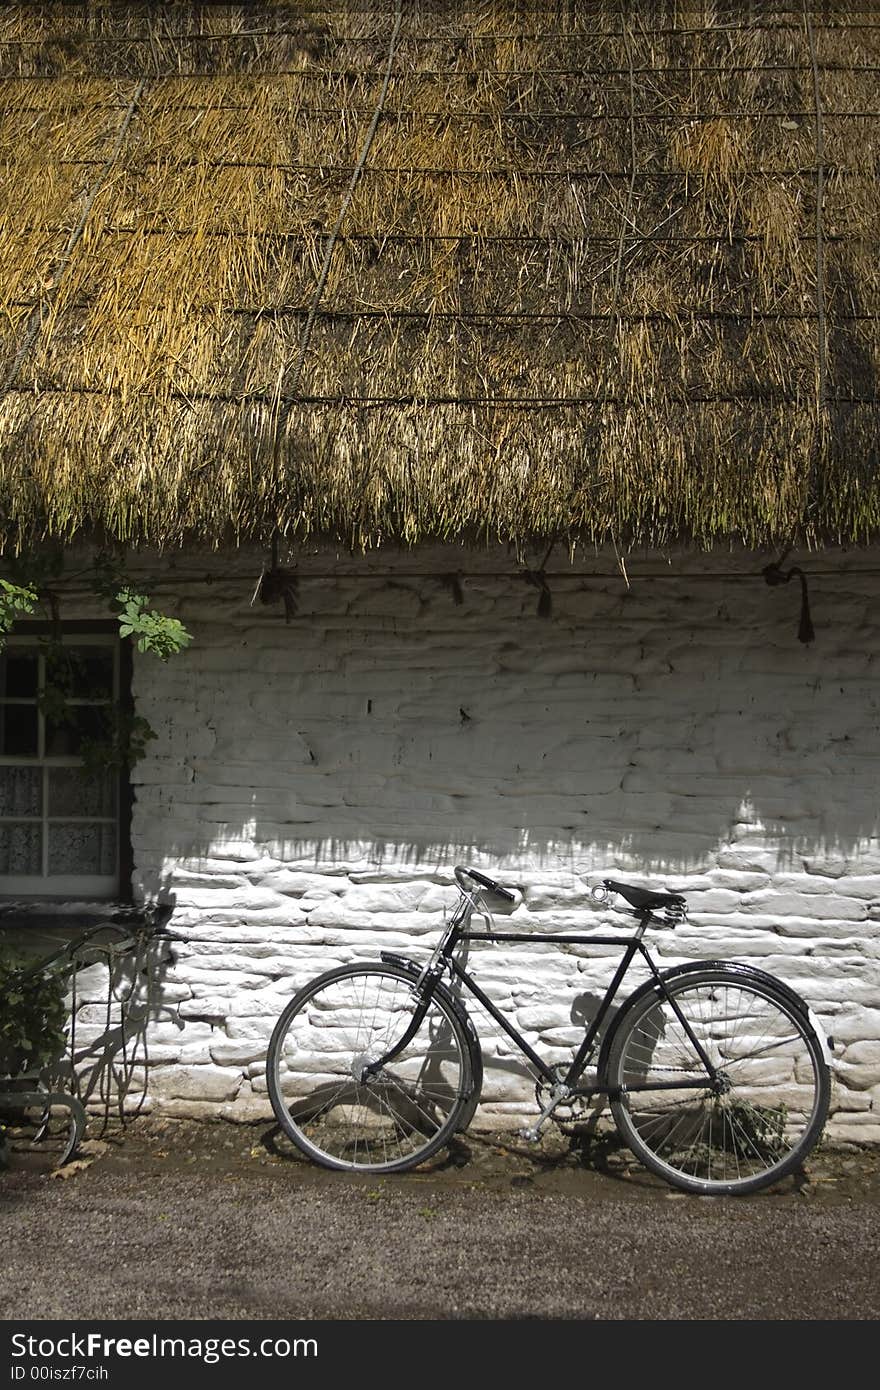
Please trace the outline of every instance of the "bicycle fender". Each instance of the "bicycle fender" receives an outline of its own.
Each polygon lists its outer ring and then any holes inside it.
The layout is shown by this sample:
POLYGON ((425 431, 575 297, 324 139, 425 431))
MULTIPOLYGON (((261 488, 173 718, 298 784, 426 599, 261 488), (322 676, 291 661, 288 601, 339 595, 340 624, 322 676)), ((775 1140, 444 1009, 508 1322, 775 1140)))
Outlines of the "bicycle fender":
MULTIPOLYGON (((690 962, 659 972, 662 981, 669 981, 710 969, 723 968, 725 972, 756 984, 762 984, 773 987, 809 1024, 817 1036, 826 1064, 830 1065, 833 1060, 825 1034, 805 1000, 793 989, 780 979, 754 966, 727 960, 709 960, 697 962, 690 962)), ((604 1085, 607 1079, 607 1062, 613 1040, 618 1028, 629 1013, 647 994, 656 991, 656 981, 652 978, 639 987, 627 1000, 616 1016, 602 1043, 597 1068, 597 1079, 600 1085, 604 1085)))
MULTIPOLYGON (((464 1130, 472 1118, 481 1093, 483 1078, 483 1061, 480 1041, 466 1008, 442 981, 436 984, 436 992, 456 1016, 464 1029, 469 1045, 472 1076, 472 1087, 469 1106, 459 1128, 464 1130)), ((381 959, 402 969, 415 980, 421 975, 424 967, 411 959, 386 951, 381 951, 381 959)))

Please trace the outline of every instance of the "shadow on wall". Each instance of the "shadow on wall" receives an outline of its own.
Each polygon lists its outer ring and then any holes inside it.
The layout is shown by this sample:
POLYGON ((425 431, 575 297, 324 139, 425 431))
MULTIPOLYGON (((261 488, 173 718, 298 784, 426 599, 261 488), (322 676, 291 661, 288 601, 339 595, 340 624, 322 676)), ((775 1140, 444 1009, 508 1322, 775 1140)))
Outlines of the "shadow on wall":
POLYGON ((172 959, 169 936, 159 936, 133 946, 130 950, 106 955, 85 966, 72 977, 69 1001, 71 1013, 68 1059, 72 1088, 89 1110, 102 1112, 104 1128, 91 1134, 100 1136, 111 1121, 138 1114, 146 1100, 148 1068, 150 1064, 149 1027, 173 1013, 163 999, 164 982, 172 959))
POLYGON ((880 872, 877 798, 880 622, 869 576, 839 573, 814 581, 810 593, 817 639, 809 648, 797 642, 797 586, 770 592, 759 574, 732 579, 668 574, 661 579, 559 581, 549 622, 536 616, 534 591, 511 580, 469 580, 461 607, 433 577, 370 583, 301 581, 299 613, 291 624, 237 596, 183 613, 197 638, 189 651, 165 667, 137 665, 137 704, 161 735, 136 771, 135 856, 146 889, 163 864, 234 860, 236 844, 273 859, 326 867, 361 861, 446 867, 478 856, 501 867, 545 864, 583 874, 615 867, 654 876, 721 867, 803 868, 827 874, 880 872))
MULTIPOLYGON (((90 1135, 100 1137, 110 1121, 137 1114, 146 1099, 147 1070, 151 1059, 148 1036, 150 1026, 164 1017, 173 1017, 164 996, 173 935, 129 931, 109 915, 102 926, 94 913, 42 912, 33 908, 7 914, 2 925, 2 944, 21 956, 24 969, 32 969, 45 959, 48 974, 57 973, 66 987, 67 1037, 63 1052, 42 1068, 44 1086, 76 1097, 89 1110, 103 1114, 104 1127, 90 1135)), ((12 1080, 11 1091, 35 1088, 24 1080, 12 1080)), ((174 908, 174 897, 163 891, 169 917, 174 908)))

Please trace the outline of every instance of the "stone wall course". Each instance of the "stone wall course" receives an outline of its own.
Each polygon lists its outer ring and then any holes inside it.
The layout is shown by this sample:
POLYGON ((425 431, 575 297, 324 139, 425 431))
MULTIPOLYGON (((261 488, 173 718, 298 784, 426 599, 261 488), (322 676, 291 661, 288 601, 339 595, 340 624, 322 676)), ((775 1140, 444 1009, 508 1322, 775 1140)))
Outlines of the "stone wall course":
MULTIPOLYGON (((264 557, 254 550, 170 560, 146 554, 135 563, 164 576, 162 607, 185 615, 194 644, 167 664, 134 655, 135 705, 160 734, 133 772, 134 894, 165 893, 175 904, 171 928, 185 938, 163 975, 148 1103, 175 1113, 269 1114, 259 1056, 283 1004, 297 986, 324 970, 389 949, 424 961, 455 898, 452 866, 473 863, 522 895, 516 909, 495 919, 503 930, 627 932, 631 919, 595 904, 589 888, 606 876, 689 894, 690 922, 650 939, 660 962, 733 957, 779 974, 805 995, 841 1045, 831 1133, 854 1142, 880 1139, 880 850, 880 705, 875 678, 880 629, 869 553, 839 552, 807 558, 817 637, 808 648, 798 642, 795 590, 770 590, 759 573, 771 557, 732 553, 627 557, 628 589, 612 555, 581 555, 575 565, 602 578, 550 580, 554 615, 538 619, 534 587, 485 572, 517 569, 511 555, 440 550, 352 557, 306 547, 297 558, 301 606, 293 621, 250 601, 264 557), (472 570, 457 606, 437 575, 472 570), (314 579, 339 564, 351 578, 314 579)), ((552 1050, 575 1036, 577 997, 599 993, 617 958, 608 948, 496 947, 471 951, 476 977, 552 1050)), ((498 1028, 481 1016, 487 1055, 486 1115, 500 1122, 530 1110, 531 1081, 493 1068, 498 1028)))

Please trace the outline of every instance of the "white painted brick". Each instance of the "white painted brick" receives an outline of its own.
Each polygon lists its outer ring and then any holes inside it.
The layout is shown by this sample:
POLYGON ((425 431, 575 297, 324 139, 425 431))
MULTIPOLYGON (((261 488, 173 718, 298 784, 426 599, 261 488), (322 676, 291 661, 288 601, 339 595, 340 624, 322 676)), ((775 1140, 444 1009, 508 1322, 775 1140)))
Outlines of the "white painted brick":
POLYGON ((865 1063, 865 1059, 856 1057, 851 1065, 845 1057, 835 1068, 835 1078, 839 1084, 857 1090, 880 1089, 880 1064, 865 1063))
POLYGON ((847 1066, 852 1066, 865 1063, 876 1072, 880 1066, 880 1040, 874 1041, 856 1041, 845 1047, 843 1054, 843 1060, 847 1066))
POLYGON ((178 1008, 178 1014, 182 1019, 202 1021, 208 1020, 222 1022, 229 1012, 233 1001, 228 998, 216 996, 197 997, 181 1002, 178 1008))
POLYGON ((562 1007, 544 1006, 543 1007, 523 1008, 517 1011, 516 1021, 522 1032, 534 1030, 543 1034, 555 1028, 568 1024, 570 1020, 570 1013, 562 1007))
POLYGON ((227 1013, 225 1022, 229 1036, 241 1036, 241 1033, 233 1031, 245 1019, 275 1017, 298 989, 313 977, 310 970, 306 978, 305 972, 292 974, 277 990, 254 992, 227 1001, 227 1013))
POLYGON ((541 1041, 551 1047, 568 1049, 568 1057, 572 1056, 584 1035, 583 1026, 572 1026, 568 1028, 557 1028, 541 1034, 541 1041))
MULTIPOLYGON (((875 1110, 875 1099, 880 1099, 880 1094, 875 1090, 874 1094, 868 1089, 858 1091, 851 1088, 838 1085, 836 1089, 836 1099, 833 1111, 841 1113, 845 1113, 848 1119, 875 1110)), ((835 1064, 835 1073, 839 1065, 835 1064)))
POLYGON ((261 1066, 265 1067, 266 1048, 268 1037, 261 1039, 255 1039, 249 1042, 244 1040, 235 1040, 219 1041, 211 1045, 209 1049, 211 1060, 219 1066, 227 1067, 234 1066, 245 1066, 250 1063, 261 1061, 261 1066))
POLYGON ((345 891, 349 884, 346 878, 329 874, 324 876, 318 874, 280 868, 265 875, 262 880, 263 885, 277 893, 296 898, 306 897, 319 900, 345 891))
POLYGON ((833 1032, 835 1039, 842 1044, 856 1043, 862 1040, 873 1040, 880 1039, 880 1008, 863 1008, 859 1009, 845 1008, 838 1013, 834 1019, 833 1032))
POLYGON ((233 1068, 207 1065, 156 1067, 152 1069, 151 1086, 152 1091, 166 1094, 172 1099, 189 1099, 201 1101, 222 1101, 232 1099, 240 1087, 241 1077, 233 1068))
POLYGON ((276 1018, 283 1005, 279 1000, 279 1007, 273 1014, 264 1002, 260 1011, 249 1016, 237 1016, 227 1020, 225 1031, 230 1042, 243 1043, 247 1040, 259 1039, 267 1042, 276 1018))

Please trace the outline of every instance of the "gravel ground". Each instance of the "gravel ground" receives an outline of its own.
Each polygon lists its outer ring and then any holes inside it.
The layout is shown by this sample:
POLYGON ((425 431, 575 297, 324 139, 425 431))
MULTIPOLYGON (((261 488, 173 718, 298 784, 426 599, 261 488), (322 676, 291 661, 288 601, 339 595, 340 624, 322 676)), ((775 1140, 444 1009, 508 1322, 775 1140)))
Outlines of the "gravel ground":
POLYGON ((3 1258, 0 1267, 0 1317, 7 1319, 669 1319, 876 1319, 880 1314, 880 1151, 817 1152, 802 1174, 752 1198, 696 1198, 677 1193, 617 1152, 588 1156, 559 1139, 538 1151, 480 1136, 417 1173, 374 1179, 327 1172, 298 1158, 272 1125, 212 1124, 145 1118, 89 1147, 85 1160, 51 1174, 40 1159, 18 1152, 0 1181, 3 1258))

